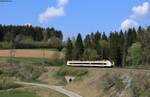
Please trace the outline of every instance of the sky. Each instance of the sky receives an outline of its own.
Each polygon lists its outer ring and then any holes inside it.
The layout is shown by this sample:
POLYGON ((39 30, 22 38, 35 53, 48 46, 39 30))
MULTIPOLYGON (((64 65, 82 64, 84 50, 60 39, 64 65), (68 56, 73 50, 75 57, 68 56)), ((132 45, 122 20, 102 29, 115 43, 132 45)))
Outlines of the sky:
MULTIPOLYGON (((44 27, 44 28, 49 27, 53 27, 57 29, 62 31, 64 35, 64 39, 66 39, 69 37, 74 37, 79 33, 81 33, 84 38, 86 34, 97 31, 104 32, 108 35, 111 31, 126 30, 130 27, 135 27, 136 29, 139 25, 144 27, 150 25, 150 1, 148 0, 12 0, 12 2, 0 2, 0 24, 11 25, 9 24, 16 25, 30 25, 44 27)), ((4 1, 5 0, 0 0, 0 1, 4 1)))

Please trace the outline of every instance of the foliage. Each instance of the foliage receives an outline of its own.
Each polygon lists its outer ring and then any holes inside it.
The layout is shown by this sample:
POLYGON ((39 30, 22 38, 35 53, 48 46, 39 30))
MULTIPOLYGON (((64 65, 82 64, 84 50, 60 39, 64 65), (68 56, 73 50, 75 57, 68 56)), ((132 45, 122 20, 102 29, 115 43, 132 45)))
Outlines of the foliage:
MULTIPOLYGON (((100 40, 99 43, 101 45, 102 57, 104 59, 109 59, 109 51, 110 53, 109 46, 109 42, 106 40, 100 40)), ((102 37, 102 39, 103 39, 103 38, 102 37)), ((104 37, 104 39, 105 39, 105 38, 104 37)))
POLYGON ((130 97, 149 97, 150 93, 149 94, 150 88, 150 80, 149 75, 150 77, 149 73, 134 73, 136 74, 131 73, 127 74, 126 72, 126 74, 115 72, 111 73, 105 73, 102 77, 103 79, 100 85, 104 87, 104 89, 103 87, 104 92, 111 94, 112 97, 113 95, 113 97, 117 95, 118 95, 119 92, 120 95, 123 94, 122 97, 124 94, 125 93, 130 93, 131 96, 127 96, 130 97))
POLYGON ((79 60, 83 59, 82 58, 82 55, 84 51, 84 47, 81 34, 78 34, 75 44, 74 53, 74 59, 79 60))
POLYGON ((66 59, 69 60, 74 59, 72 58, 73 56, 73 44, 70 38, 69 37, 66 45, 66 59))
POLYGON ((94 49, 86 49, 83 54, 83 58, 85 58, 82 60, 96 60, 97 58, 97 51, 94 49))
POLYGON ((47 43, 49 42, 43 42, 33 41, 27 42, 29 41, 22 41, 19 43, 15 44, 15 48, 18 49, 30 49, 43 48, 53 48, 47 43))
POLYGON ((138 75, 134 75, 132 81, 131 82, 131 86, 130 87, 132 91, 133 95, 133 97, 149 97, 150 95, 150 91, 149 93, 150 89, 150 79, 148 74, 140 75, 142 74, 136 74, 138 75))
POLYGON ((36 96, 35 93, 24 91, 11 91, 7 92, 1 93, 0 97, 38 97, 40 96, 36 96))
POLYGON ((64 76, 68 75, 73 76, 82 76, 87 74, 88 72, 88 70, 86 69, 77 68, 71 67, 62 67, 57 71, 57 75, 60 76, 64 76))
POLYGON ((114 61, 116 66, 122 66, 123 51, 124 48, 122 46, 125 44, 121 42, 123 41, 121 41, 122 39, 122 35, 121 34, 123 33, 114 32, 116 33, 111 33, 110 36, 109 42, 110 46, 109 50, 110 48, 110 54, 109 59, 113 60, 114 61))
POLYGON ((8 49, 12 48, 13 44, 12 42, 0 42, 0 49, 8 49))
POLYGON ((142 46, 142 60, 143 62, 141 63, 148 65, 146 64, 150 64, 150 44, 149 46, 150 42, 150 26, 145 30, 144 31, 142 30, 143 33, 140 33, 140 39, 142 46))
POLYGON ((28 64, 29 65, 16 65, 18 66, 15 65, 9 66, 6 68, 2 70, 2 74, 0 75, 10 77, 15 77, 22 80, 35 80, 40 77, 40 75, 46 71, 46 69, 44 69, 44 67, 36 65, 32 65, 28 64))
POLYGON ((13 88, 17 88, 22 86, 20 85, 15 83, 10 79, 6 77, 1 77, 0 82, 0 90, 3 90, 13 88))
POLYGON ((17 69, 13 67, 14 68, 7 68, 3 70, 2 69, 2 74, 9 77, 15 76, 18 72, 18 70, 17 69))
POLYGON ((139 43, 133 43, 135 44, 131 44, 133 45, 129 48, 128 49, 127 64, 129 64, 140 65, 142 61, 142 55, 141 57, 142 53, 141 44, 139 43))
POLYGON ((123 82, 123 78, 121 76, 122 74, 115 73, 111 74, 110 73, 106 73, 104 76, 103 82, 104 90, 105 91, 107 91, 111 89, 111 88, 115 88, 117 90, 115 91, 121 92, 125 87, 125 83, 123 82))
POLYGON ((61 66, 65 64, 64 61, 64 59, 60 59, 57 58, 53 59, 45 60, 44 63, 45 66, 61 66))
POLYGON ((51 37, 48 41, 49 44, 54 48, 58 48, 60 51, 62 47, 62 40, 57 37, 53 36, 55 37, 51 37))
POLYGON ((66 44, 67 44, 66 49, 66 59, 69 60, 112 60, 114 61, 116 66, 120 66, 118 67, 124 66, 129 63, 134 65, 143 64, 149 64, 150 62, 150 55, 149 57, 150 47, 149 45, 150 41, 150 27, 146 28, 148 29, 144 29, 141 27, 140 26, 138 30, 135 30, 135 28, 131 28, 123 32, 121 29, 119 32, 115 31, 116 32, 111 32, 109 36, 105 35, 105 33, 102 34, 98 31, 94 33, 88 34, 86 36, 83 42, 80 32, 77 37, 74 41, 72 41, 69 39, 66 44), (141 44, 141 48, 138 44, 136 44, 138 48, 136 48, 134 43, 138 43, 141 44), (95 56, 91 58, 88 57, 91 56, 95 56), (93 52, 93 55, 89 55, 92 54, 93 52), (142 58, 142 59, 140 58, 141 56, 142 58), (132 59, 131 57, 132 54, 132 59), (136 49, 133 49, 134 48, 136 49))
POLYGON ((62 47, 61 43, 62 43, 63 36, 61 31, 57 30, 56 30, 53 28, 46 28, 46 29, 39 27, 27 26, 29 25, 25 26, 20 26, 10 25, 4 26, 6 25, 0 25, 0 42, 3 42, 1 43, 0 44, 0 49, 8 49, 12 48, 11 43, 12 42, 14 47, 17 48, 38 48, 43 47, 44 49, 45 47, 45 46, 44 47, 41 45, 42 46, 38 46, 40 42, 43 42, 43 40, 46 44, 46 47, 47 48, 52 47, 56 48, 61 47, 62 47), (54 40, 53 39, 54 36, 55 38, 55 40, 51 42, 56 42, 52 44, 50 45, 48 45, 48 39, 54 40), (34 43, 37 42, 37 44, 34 43), (57 44, 54 44, 56 43, 57 42, 57 44), (58 41, 56 41, 57 39, 58 41), (7 45, 8 44, 10 45, 7 45))
POLYGON ((35 80, 40 77, 40 75, 44 72, 45 72, 44 68, 40 66, 29 65, 25 65, 21 67, 18 71, 16 75, 17 78, 24 80, 35 80))
POLYGON ((91 36, 88 34, 87 34, 84 40, 85 49, 86 48, 91 48, 91 36))

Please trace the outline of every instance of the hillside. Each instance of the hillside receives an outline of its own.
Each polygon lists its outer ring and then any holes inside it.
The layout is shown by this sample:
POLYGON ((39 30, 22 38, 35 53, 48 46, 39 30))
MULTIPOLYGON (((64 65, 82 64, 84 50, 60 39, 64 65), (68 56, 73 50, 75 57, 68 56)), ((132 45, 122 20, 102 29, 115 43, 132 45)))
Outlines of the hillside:
POLYGON ((85 68, 88 69, 88 74, 87 74, 84 76, 75 78, 77 79, 67 85, 63 77, 61 79, 54 76, 59 69, 59 67, 52 67, 54 68, 49 68, 49 72, 48 72, 44 74, 40 77, 40 80, 45 82, 49 84, 53 84, 57 85, 60 84, 64 84, 66 89, 70 90, 83 96, 84 97, 134 97, 135 95, 138 97, 149 97, 150 81, 150 71, 146 70, 125 69, 109 68, 85 68))
POLYGON ((65 95, 50 89, 44 88, 33 86, 26 86, 24 87, 19 88, 15 89, 11 89, 5 90, 0 91, 0 97, 69 97, 65 95))

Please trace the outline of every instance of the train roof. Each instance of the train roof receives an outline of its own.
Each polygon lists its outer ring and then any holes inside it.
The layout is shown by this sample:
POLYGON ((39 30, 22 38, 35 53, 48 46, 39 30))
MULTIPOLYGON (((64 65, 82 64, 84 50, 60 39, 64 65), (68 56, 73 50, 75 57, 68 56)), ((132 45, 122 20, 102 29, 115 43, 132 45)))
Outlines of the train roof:
POLYGON ((91 62, 111 62, 108 60, 103 60, 99 61, 66 61, 69 62, 88 62, 86 63, 91 62))

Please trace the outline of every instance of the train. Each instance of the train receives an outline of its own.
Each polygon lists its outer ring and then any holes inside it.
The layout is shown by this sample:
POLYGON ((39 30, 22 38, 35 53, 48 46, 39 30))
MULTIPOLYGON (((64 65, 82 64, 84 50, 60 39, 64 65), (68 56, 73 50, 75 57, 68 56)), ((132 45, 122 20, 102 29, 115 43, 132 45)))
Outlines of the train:
POLYGON ((113 61, 107 60, 103 60, 99 61, 67 61, 67 66, 81 67, 114 67, 115 65, 113 61))

